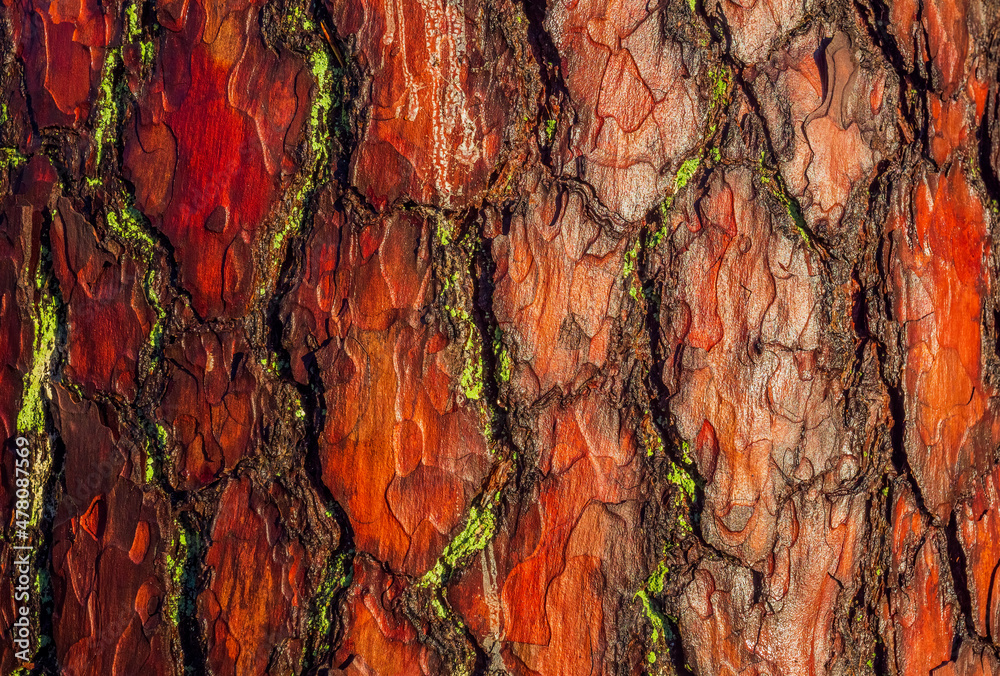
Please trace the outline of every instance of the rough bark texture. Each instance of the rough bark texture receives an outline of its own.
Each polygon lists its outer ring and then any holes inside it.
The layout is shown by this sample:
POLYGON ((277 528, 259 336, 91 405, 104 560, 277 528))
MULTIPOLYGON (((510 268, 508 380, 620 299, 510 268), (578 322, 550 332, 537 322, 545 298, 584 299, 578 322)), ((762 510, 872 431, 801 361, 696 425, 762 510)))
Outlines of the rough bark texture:
POLYGON ((33 663, 21 664, 11 647, 14 526, 0 543, 0 673, 90 675, 437 674, 597 675, 1000 674, 1000 304, 995 253, 1000 221, 1000 7, 995 0, 549 0, 3 0, 0 207, 0 517, 15 523, 14 436, 32 445, 33 663))

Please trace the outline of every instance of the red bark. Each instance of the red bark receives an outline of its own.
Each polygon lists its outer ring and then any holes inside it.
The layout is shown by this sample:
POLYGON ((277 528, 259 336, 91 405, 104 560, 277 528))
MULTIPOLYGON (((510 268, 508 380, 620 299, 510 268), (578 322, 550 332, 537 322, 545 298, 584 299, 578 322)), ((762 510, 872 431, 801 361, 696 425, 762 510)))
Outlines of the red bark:
MULTIPOLYGON (((12 587, 18 530, 15 437, 31 444, 32 674, 643 674, 1000 674, 1000 496, 996 250, 1000 167, 1000 7, 995 0, 761 0, 512 2, 508 0, 56 2, 6 2, 0 118, 0 430, 8 441, 0 468, 0 626, 8 635, 19 610, 12 587)), ((0 673, 13 673, 21 661, 8 641, 0 649, 0 673)))

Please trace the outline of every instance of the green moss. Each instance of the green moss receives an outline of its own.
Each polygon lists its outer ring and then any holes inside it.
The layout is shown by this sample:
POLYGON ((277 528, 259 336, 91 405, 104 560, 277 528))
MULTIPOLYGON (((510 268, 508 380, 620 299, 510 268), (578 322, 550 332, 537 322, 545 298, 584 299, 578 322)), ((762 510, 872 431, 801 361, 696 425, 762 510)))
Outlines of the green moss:
POLYGON ((622 271, 622 276, 629 288, 629 295, 634 299, 638 299, 641 288, 638 278, 635 274, 638 266, 638 255, 641 248, 641 241, 637 238, 632 247, 625 253, 622 271))
POLYGON ((816 249, 798 202, 789 192, 782 176, 777 170, 769 167, 765 162, 766 152, 762 149, 758 164, 758 170, 760 181, 776 200, 782 204, 800 235, 810 248, 816 249))
POLYGON ((497 366, 497 378, 500 383, 506 383, 511 380, 513 363, 510 354, 503 341, 503 334, 499 327, 495 327, 492 344, 497 366))
POLYGON ((155 480, 157 462, 161 459, 163 451, 167 448, 169 438, 166 429, 162 426, 158 424, 151 424, 147 422, 145 425, 146 432, 145 451, 145 481, 150 484, 155 480))
POLYGON ((465 397, 471 400, 477 400, 481 398, 484 389, 482 357, 476 349, 476 341, 477 329, 472 318, 464 308, 454 308, 445 306, 451 317, 459 322, 465 327, 466 339, 463 345, 463 351, 466 356, 466 360, 459 378, 459 382, 465 397))
MULTIPOLYGON (((166 310, 156 290, 156 269, 154 265, 154 256, 157 249, 157 241, 150 233, 150 229, 146 224, 145 218, 133 205, 129 204, 120 210, 109 210, 104 217, 109 231, 119 240, 132 248, 139 259, 145 263, 147 269, 143 277, 143 288, 145 296, 156 317, 150 331, 148 342, 151 347, 152 362, 150 368, 155 367, 156 357, 161 346, 166 319, 166 310)), ((131 196, 126 196, 124 201, 131 202, 131 196)))
POLYGON ((435 594, 431 596, 431 604, 434 609, 436 614, 439 619, 446 619, 448 616, 448 611, 445 607, 439 595, 435 594))
MULTIPOLYGON (((316 49, 310 56, 309 65, 316 82, 316 94, 313 98, 310 110, 310 123, 312 132, 317 132, 332 107, 332 86, 333 74, 326 51, 322 49, 316 49)), ((325 144, 314 134, 310 134, 309 143, 314 153, 326 155, 325 144)))
POLYGON ((673 196, 669 196, 659 205, 660 219, 660 226, 651 236, 647 244, 647 248, 655 251, 666 237, 669 231, 669 210, 672 205, 673 200, 673 196))
MULTIPOLYGON (((452 625, 451 630, 460 635, 467 631, 464 623, 451 612, 444 598, 442 586, 455 568, 462 562, 484 548, 492 538, 496 530, 496 516, 494 511, 500 498, 495 494, 486 498, 481 505, 473 505, 470 511, 463 529, 447 546, 433 568, 415 583, 415 587, 430 590, 429 602, 437 619, 452 625)), ((465 660, 456 663, 454 674, 469 674, 471 665, 475 660, 475 655, 467 655, 465 660)))
POLYGON ((144 41, 140 43, 140 51, 141 61, 144 68, 149 68, 152 64, 155 53, 154 44, 150 39, 149 41, 144 41))
POLYGON ((640 244, 639 240, 636 240, 631 249, 627 251, 624 260, 622 274, 623 278, 630 278, 636 270, 638 254, 640 249, 640 244))
POLYGON ((309 32, 316 30, 316 25, 309 15, 305 12, 301 6, 293 6, 286 17, 287 27, 288 31, 294 31, 299 30, 309 32))
POLYGON ((668 233, 668 226, 669 210, 672 206, 675 195, 688 184, 695 175, 701 163, 701 156, 700 154, 683 162, 675 175, 673 194, 667 196, 659 206, 661 226, 650 238, 647 247, 655 250, 662 242, 668 233))
POLYGON ((645 444, 646 447, 647 457, 654 457, 655 455, 664 453, 664 446, 662 440, 658 434, 649 434, 645 444))
POLYGON ((500 382, 505 383, 510 381, 512 374, 512 362, 509 354, 505 348, 502 349, 498 356, 498 363, 497 374, 500 382))

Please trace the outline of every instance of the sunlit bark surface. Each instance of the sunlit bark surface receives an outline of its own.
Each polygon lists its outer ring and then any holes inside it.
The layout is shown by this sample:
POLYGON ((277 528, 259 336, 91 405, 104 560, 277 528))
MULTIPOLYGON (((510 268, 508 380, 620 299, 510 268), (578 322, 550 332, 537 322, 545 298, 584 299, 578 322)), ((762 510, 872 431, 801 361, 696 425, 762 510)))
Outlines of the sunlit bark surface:
POLYGON ((996 242, 1000 217, 1000 5, 994 0, 549 0, 4 0, 0 178, 0 511, 6 531, 0 546, 0 673, 129 675, 635 675, 1000 674, 1000 342, 996 242), (32 663, 17 660, 12 645, 16 480, 13 448, 18 434, 31 442, 32 663))

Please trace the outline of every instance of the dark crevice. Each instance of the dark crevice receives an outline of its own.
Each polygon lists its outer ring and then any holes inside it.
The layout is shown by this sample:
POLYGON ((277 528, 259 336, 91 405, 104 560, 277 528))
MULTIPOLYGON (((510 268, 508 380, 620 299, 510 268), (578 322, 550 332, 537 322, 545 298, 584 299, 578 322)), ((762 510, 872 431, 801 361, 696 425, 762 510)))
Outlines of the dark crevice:
MULTIPOLYGON (((955 593, 962 615, 966 635, 984 640, 985 639, 976 632, 971 597, 969 590, 967 575, 967 564, 964 550, 959 539, 956 510, 952 512, 951 518, 943 531, 946 537, 947 545, 947 556, 955 593)), ((957 654, 953 654, 953 660, 957 658, 957 654)))
MULTIPOLYGON (((303 246, 308 239, 304 236, 292 239, 287 248, 288 253, 278 276, 278 282, 265 312, 268 349, 278 356, 282 367, 280 375, 283 382, 297 391, 305 416, 301 446, 303 453, 302 471, 321 503, 336 523, 339 531, 337 545, 323 565, 328 574, 339 557, 344 570, 352 570, 356 550, 353 528, 346 512, 323 481, 321 455, 322 436, 326 421, 325 402, 326 389, 314 349, 304 357, 307 383, 303 384, 296 381, 291 372, 292 356, 286 348, 284 340, 284 325, 281 319, 281 309, 286 297, 292 290, 296 272, 301 272, 297 245, 303 246)), ((321 608, 317 603, 318 598, 310 600, 310 612, 313 616, 326 615, 329 634, 325 636, 314 635, 310 626, 309 635, 304 637, 306 645, 303 673, 314 671, 327 656, 319 647, 332 644, 337 627, 336 610, 350 585, 339 587, 321 608)), ((310 211, 304 222, 312 222, 310 211)))
MULTIPOLYGON (((1000 141, 1000 90, 995 82, 1000 76, 1000 67, 992 61, 981 67, 992 71, 994 84, 988 95, 982 118, 976 131, 977 137, 977 162, 979 173, 988 196, 995 204, 1000 200, 1000 178, 996 173, 1000 167, 994 166, 994 156, 1000 157, 1000 150, 997 146, 1000 141)), ((994 58, 1000 58, 1000 34, 994 40, 990 51, 994 58)), ((1000 354, 1000 337, 998 337, 998 354, 1000 354)))
POLYGON ((902 117, 912 124, 916 125, 917 138, 912 141, 919 141, 923 158, 930 161, 929 146, 929 125, 930 117, 928 107, 927 92, 934 89, 933 84, 921 69, 921 64, 925 72, 930 72, 930 63, 924 64, 915 59, 914 68, 908 68, 905 60, 895 38, 887 29, 892 21, 889 7, 880 0, 867 0, 870 4, 866 5, 859 0, 854 0, 854 6, 871 40, 880 50, 886 62, 895 72, 899 80, 899 101, 902 117), (912 100, 908 92, 913 92, 912 100))
MULTIPOLYGON (((32 673, 39 674, 58 666, 54 640, 54 619, 55 609, 52 582, 55 565, 52 558, 54 527, 62 491, 56 490, 64 481, 66 448, 61 438, 56 434, 52 408, 53 402, 43 388, 39 395, 42 404, 43 430, 22 433, 29 441, 36 461, 46 445, 43 440, 47 437, 51 463, 41 491, 41 511, 34 534, 40 536, 40 542, 30 542, 34 547, 32 567, 38 574, 38 635, 31 646, 35 651, 36 666, 32 673)), ((65 358, 67 339, 67 309, 53 269, 51 250, 51 230, 53 219, 51 212, 45 210, 42 214, 37 272, 34 278, 28 277, 29 283, 37 279, 44 279, 45 289, 36 292, 36 302, 46 290, 54 298, 57 325, 54 350, 49 378, 51 382, 59 382, 65 358)), ((33 349, 38 345, 38 325, 30 315, 25 323, 33 326, 32 360, 38 358, 33 349)), ((26 251, 25 264, 31 265, 26 251)))
POLYGON ((183 666, 186 674, 202 675, 206 673, 207 656, 205 639, 202 635, 197 610, 197 599, 200 592, 204 587, 204 571, 201 565, 206 544, 201 534, 209 532, 209 525, 203 517, 188 508, 177 514, 176 527, 185 531, 188 542, 184 558, 179 564, 180 577, 178 581, 182 589, 174 590, 178 595, 176 599, 177 625, 183 666))

